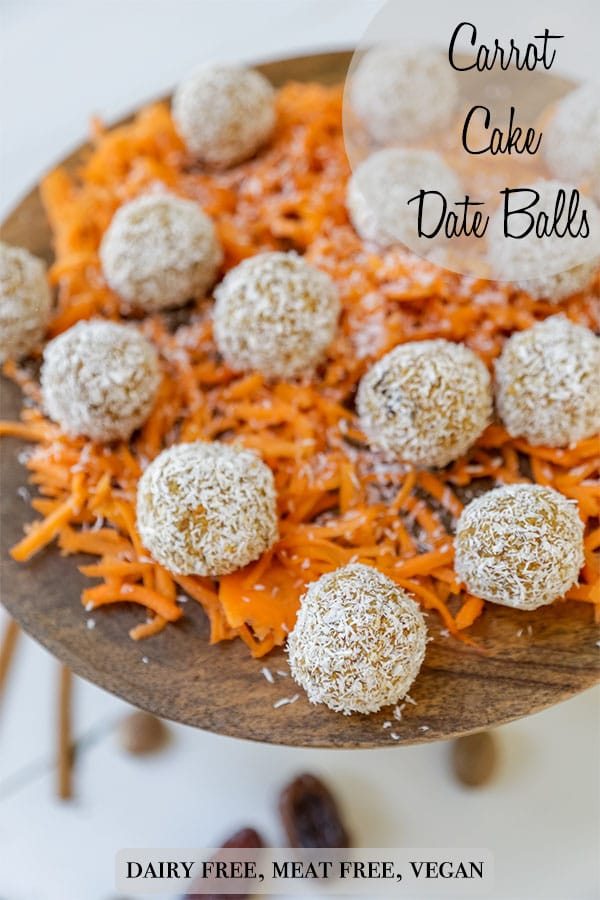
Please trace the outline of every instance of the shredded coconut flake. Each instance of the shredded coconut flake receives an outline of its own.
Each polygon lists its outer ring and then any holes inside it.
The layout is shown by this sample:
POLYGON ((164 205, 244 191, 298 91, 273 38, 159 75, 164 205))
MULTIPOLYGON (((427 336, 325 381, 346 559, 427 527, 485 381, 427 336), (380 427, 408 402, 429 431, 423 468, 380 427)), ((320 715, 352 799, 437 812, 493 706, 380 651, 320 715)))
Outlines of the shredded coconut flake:
POLYGON ((261 669, 261 670, 264 677, 270 684, 274 684, 275 680, 270 670, 266 666, 261 669))
POLYGON ((81 321, 51 341, 45 348, 41 377, 42 399, 47 412, 67 432, 74 435, 82 434, 98 441, 126 439, 146 420, 154 403, 160 379, 156 351, 141 333, 131 327, 107 321, 81 321))
POLYGON ((600 430, 600 340, 590 329, 572 322, 561 314, 547 319, 530 328, 513 334, 507 342, 496 364, 497 404, 499 414, 509 433, 515 437, 524 437, 530 444, 563 447, 591 436, 600 430))
POLYGON ((544 129, 543 151, 550 170, 555 177, 573 180, 580 184, 589 186, 596 201, 600 204, 600 88, 598 84, 587 83, 570 92, 557 104, 553 118, 544 129))
MULTIPOLYGON (((554 233, 540 238, 534 229, 520 238, 504 237, 504 212, 502 207, 491 216, 488 231, 488 255, 493 272, 499 280, 512 280, 517 287, 536 297, 544 298, 555 303, 585 288, 596 271, 600 260, 600 210, 590 198, 585 198, 584 204, 589 224, 589 233, 588 237, 554 233)), ((565 191, 567 207, 575 185, 556 181, 540 181, 530 186, 540 194, 535 207, 536 213, 543 212, 553 221, 560 191, 565 191)), ((512 222, 513 233, 521 233, 529 222, 512 222)))
POLYGON ((369 566, 355 563, 325 575, 311 584, 303 598, 295 627, 288 639, 288 651, 292 676, 305 689, 311 703, 324 703, 334 710, 349 714, 353 712, 370 713, 402 699, 417 675, 424 657, 426 644, 426 625, 418 604, 389 578, 369 566))
POLYGON ((262 253, 245 260, 229 272, 215 292, 214 331, 217 344, 228 363, 235 369, 256 369, 268 377, 286 378, 309 372, 323 359, 326 350, 336 333, 340 307, 337 289, 331 278, 293 253, 262 253))
POLYGON ((583 524, 578 514, 576 504, 553 489, 537 485, 515 484, 489 491, 466 506, 457 524, 455 544, 455 567, 457 575, 471 593, 489 601, 521 609, 531 610, 560 598, 577 580, 583 561, 583 524))
POLYGON ((195 202, 164 193, 153 193, 141 196, 125 204, 117 210, 103 238, 100 249, 100 257, 105 278, 112 289, 126 301, 149 312, 182 305, 190 299, 203 297, 214 282, 222 259, 222 253, 212 221, 195 202))
POLYGON ((368 50, 358 65, 350 83, 350 100, 353 109, 374 139, 383 145, 415 140, 434 130, 442 129, 451 119, 458 97, 457 82, 443 55, 433 48, 410 49, 398 46, 385 45, 368 50))
POLYGON ((283 706, 291 704, 295 702, 299 699, 300 695, 296 694, 291 697, 285 697, 280 699, 273 704, 273 708, 277 709, 283 706))
POLYGON ((490 376, 483 362, 466 346, 439 339, 407 343, 397 347, 373 365, 360 382, 357 398, 357 406, 362 427, 372 445, 415 465, 424 466, 443 466, 465 453, 487 426, 492 413, 492 400, 490 376))
POLYGON ((51 313, 52 299, 46 276, 45 264, 26 250, 0 242, 0 364, 9 358, 19 359, 27 355, 42 338, 51 313))
POLYGON ((216 443, 197 442, 177 445, 162 452, 148 467, 139 481, 137 503, 137 525, 144 545, 150 550, 157 561, 176 574, 219 575, 234 571, 256 559, 276 541, 278 533, 275 487, 272 472, 254 452, 239 447, 216 443))
MULTIPOLYGON (((456 176, 436 152, 408 149, 390 148, 371 155, 356 168, 348 183, 346 202, 353 226, 363 240, 372 241, 382 247, 388 247, 399 242, 427 256, 436 240, 418 236, 414 209, 407 202, 421 190, 437 190, 449 198, 465 195, 456 176)), ((432 213, 431 207, 426 207, 423 225, 425 231, 433 232, 438 216, 432 213)))
POLYGON ((173 117, 177 128, 184 139, 189 150, 195 157, 212 165, 226 167, 237 164, 252 156, 261 145, 269 138, 275 123, 274 91, 268 80, 256 71, 223 64, 206 64, 178 86, 173 99, 173 117))

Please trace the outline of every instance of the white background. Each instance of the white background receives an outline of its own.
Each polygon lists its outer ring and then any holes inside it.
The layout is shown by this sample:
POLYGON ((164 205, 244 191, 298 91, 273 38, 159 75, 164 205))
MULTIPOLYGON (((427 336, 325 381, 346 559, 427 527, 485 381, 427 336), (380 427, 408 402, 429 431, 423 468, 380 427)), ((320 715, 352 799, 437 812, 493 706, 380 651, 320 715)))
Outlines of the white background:
MULTIPOLYGON (((306 769, 324 775, 340 796, 353 836, 362 846, 486 846, 496 854, 497 886, 493 897, 509 900, 586 900, 599 897, 598 834, 600 814, 598 761, 600 754, 598 690, 500 730, 503 763, 494 785, 474 793, 455 785, 449 773, 447 744, 355 752, 293 750, 256 745, 175 727, 171 747, 161 755, 142 761, 125 756, 118 748, 113 727, 127 707, 112 697, 78 680, 76 687, 76 732, 86 739, 76 764, 76 800, 64 805, 54 799, 53 746, 58 664, 31 641, 23 639, 0 713, 0 900, 112 900, 114 852, 126 846, 211 846, 240 825, 257 824, 273 844, 282 840, 275 810, 276 790, 292 775, 306 769)), ((345 47, 359 40, 380 3, 369 0, 113 0, 71 3, 0 0, 0 124, 1 146, 0 213, 4 214, 45 168, 82 139, 92 112, 109 120, 171 86, 203 58, 258 59, 313 48, 345 47)), ((544 16, 549 4, 529 1, 519 8, 544 16)), ((407 21, 420 6, 406 3, 407 21)), ((274 698, 286 693, 278 686, 274 698)))

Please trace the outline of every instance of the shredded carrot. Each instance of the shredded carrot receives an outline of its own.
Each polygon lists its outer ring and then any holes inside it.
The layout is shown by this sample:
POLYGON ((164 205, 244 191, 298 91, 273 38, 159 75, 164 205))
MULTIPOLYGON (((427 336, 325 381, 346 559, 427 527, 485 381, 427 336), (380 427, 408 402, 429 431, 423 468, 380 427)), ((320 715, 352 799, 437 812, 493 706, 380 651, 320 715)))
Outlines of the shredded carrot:
POLYGON ((428 553, 423 553, 410 560, 399 562, 396 566, 398 576, 405 578, 421 574, 429 574, 439 566, 444 566, 453 561, 454 555, 454 551, 452 547, 444 550, 433 551, 428 553))
POLYGON ((115 587, 108 583, 84 590, 82 594, 82 602, 91 608, 95 608, 107 604, 118 602, 133 602, 145 606, 168 621, 175 621, 181 617, 183 611, 174 603, 170 602, 155 591, 146 588, 142 585, 123 583, 115 587))
POLYGON ((474 596, 468 595, 461 608, 458 612, 455 619, 456 627, 460 630, 467 628, 473 624, 483 611, 484 603, 480 598, 474 596))
POLYGON ((428 471, 421 471, 418 476, 418 483, 434 498, 456 518, 460 516, 463 509, 463 505, 453 491, 450 486, 446 484, 439 477, 428 471))
POLYGON ((135 641, 157 634, 165 628, 168 623, 166 618, 156 614, 152 619, 144 623, 139 624, 130 629, 129 635, 135 641))
POLYGON ((77 473, 72 480, 72 488, 70 496, 41 522, 31 525, 28 533, 11 551, 12 557, 17 561, 21 562, 25 561, 52 541, 63 525, 67 524, 80 509, 83 501, 83 473, 77 473))
POLYGON ((176 585, 170 573, 160 565, 155 565, 154 570, 155 589, 164 597, 171 602, 176 602, 176 585))
POLYGON ((83 553, 104 557, 119 553, 126 557, 133 558, 134 551, 130 542, 119 535, 118 531, 107 528, 101 528, 96 531, 79 531, 65 525, 61 530, 59 536, 59 546, 66 554, 83 553))
POLYGON ((122 560, 105 557, 100 563, 80 566, 79 571, 88 577, 94 578, 117 579, 140 576, 151 567, 151 563, 130 562, 122 560))
POLYGON ((175 576, 175 581, 193 599, 200 603, 209 619, 211 630, 210 643, 216 643, 222 640, 227 640, 236 636, 236 632, 229 624, 220 605, 216 590, 203 584, 200 578, 188 576, 175 576))
POLYGON ((566 595, 567 599, 571 599, 580 600, 587 603, 598 604, 600 603, 600 580, 598 580, 593 584, 577 585, 569 590, 566 595))
POLYGON ((31 424, 16 422, 0 421, 0 437, 5 436, 20 438, 28 441, 43 442, 51 429, 42 426, 38 426, 31 424))
POLYGON ((585 546, 588 551, 594 551, 600 547, 600 526, 589 532, 589 533, 585 539, 585 546))
MULTIPOLYGON (((566 598, 600 608, 597 550, 600 546, 599 442, 594 436, 566 449, 534 447, 513 438, 497 423, 491 424, 469 453, 441 472, 417 472, 400 464, 388 464, 368 449, 352 406, 357 383, 371 363, 398 343, 437 337, 467 343, 490 367, 510 334, 555 313, 556 308, 508 286, 460 277, 395 248, 367 252, 351 226, 344 206, 348 168, 341 125, 342 88, 288 83, 277 94, 278 125, 272 142, 254 159, 226 172, 209 172, 190 166, 166 104, 151 105, 127 124, 111 130, 95 122, 90 153, 75 169, 58 169, 43 179, 42 197, 53 234, 55 259, 49 275, 57 290, 57 309, 49 331, 51 336, 93 315, 119 320, 119 299, 103 282, 98 246, 117 206, 159 184, 198 203, 214 218, 225 255, 225 270, 259 251, 295 249, 337 281, 342 307, 340 329, 316 381, 269 383, 258 373, 237 374, 225 366, 214 345, 209 304, 201 302, 175 331, 159 315, 146 318, 140 326, 159 351, 163 375, 159 399, 148 420, 129 444, 117 443, 104 447, 62 433, 41 411, 39 383, 27 367, 5 362, 3 373, 20 385, 28 398, 19 422, 0 422, 0 435, 34 443, 26 452, 30 483, 39 490, 31 505, 43 516, 11 551, 22 562, 56 538, 62 554, 86 553, 98 558, 80 570, 104 582, 83 592, 82 601, 93 606, 129 601, 146 609, 147 619, 129 631, 135 641, 157 633, 184 613, 176 598, 178 588, 200 604, 209 619, 211 643, 240 638, 256 657, 285 642, 307 584, 337 566, 356 560, 375 566, 412 592, 425 608, 435 610, 452 636, 473 644, 465 632, 482 614, 484 602, 463 592, 453 569, 452 532, 462 508, 460 489, 478 491, 478 478, 507 483, 532 480, 552 485, 576 502, 586 527, 586 562, 579 582, 566 598), (243 570, 216 580, 170 574, 147 555, 135 527, 136 485, 145 464, 174 441, 216 440, 239 442, 260 452, 274 472, 279 501, 280 540, 267 554, 243 570)), ((563 302, 560 309, 573 320, 594 328, 598 322, 599 273, 587 290, 563 302)))
POLYGON ((415 470, 411 469, 407 474, 400 490, 392 502, 391 509, 397 511, 402 509, 414 488, 417 481, 417 475, 415 470))

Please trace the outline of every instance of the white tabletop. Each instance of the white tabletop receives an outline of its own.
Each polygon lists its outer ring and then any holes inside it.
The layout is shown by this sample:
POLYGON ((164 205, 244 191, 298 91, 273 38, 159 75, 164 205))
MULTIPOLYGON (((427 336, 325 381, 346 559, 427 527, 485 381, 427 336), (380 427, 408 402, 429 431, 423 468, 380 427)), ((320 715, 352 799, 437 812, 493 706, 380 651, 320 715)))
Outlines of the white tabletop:
MULTIPOLYGON (((113 726, 127 708, 120 701, 81 681, 76 681, 76 734, 85 738, 76 765, 76 799, 68 804, 55 800, 53 763, 58 664, 29 639, 22 640, 0 713, 0 900, 110 900, 113 895, 114 854, 120 847, 210 846, 242 824, 255 824, 274 845, 282 838, 274 806, 278 789, 293 774, 307 769, 325 777, 339 795, 355 840, 363 846, 488 847, 496 854, 496 900, 590 900, 599 896, 598 838, 600 821, 599 750, 599 689, 542 713, 499 730, 503 762, 495 784, 476 792, 459 787, 449 775, 447 744, 373 751, 312 751, 262 746, 176 727, 170 749, 145 761, 126 756, 118 749, 113 726)), ((0 213, 5 213, 41 172, 84 136, 91 113, 111 119, 169 87, 204 58, 261 59, 309 49, 343 47, 357 43, 380 4, 371 0, 109 0, 102 2, 40 2, 4 0, 0 8, 1 163, 0 213)))

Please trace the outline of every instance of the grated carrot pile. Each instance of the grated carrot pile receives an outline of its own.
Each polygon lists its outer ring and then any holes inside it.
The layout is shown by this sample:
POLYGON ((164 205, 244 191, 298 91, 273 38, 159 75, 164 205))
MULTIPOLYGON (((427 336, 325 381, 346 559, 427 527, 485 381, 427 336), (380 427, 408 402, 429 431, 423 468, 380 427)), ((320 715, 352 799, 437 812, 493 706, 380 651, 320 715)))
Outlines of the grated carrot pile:
MULTIPOLYGON (((351 404, 358 380, 370 364, 399 342, 438 337, 465 342, 490 365, 509 334, 557 312, 556 307, 509 288, 445 272, 396 248, 377 254, 366 250, 348 222, 344 201, 348 170, 341 128, 341 87, 289 84, 278 93, 278 127, 272 143, 258 158, 223 174, 205 173, 190 166, 165 104, 148 107, 130 123, 107 132, 96 124, 90 155, 74 175, 61 168, 47 176, 41 190, 55 241, 56 260, 49 274, 58 292, 58 308, 49 333, 58 334, 78 320, 98 315, 118 319, 119 300, 103 283, 97 246, 116 208, 125 201, 158 185, 197 201, 215 218, 228 269, 247 256, 269 249, 295 249, 336 279, 343 303, 341 329, 317 382, 267 384, 258 373, 236 374, 222 365, 212 339, 209 301, 198 304, 176 331, 159 315, 139 323, 160 351, 164 379, 151 417, 130 444, 98 445, 62 434, 39 410, 39 387, 25 369, 7 363, 5 373, 20 384, 30 398, 19 423, 0 423, 0 433, 35 442, 26 466, 39 493, 31 505, 41 516, 11 553, 22 562, 56 538, 62 554, 90 553, 100 560, 80 568, 84 574, 103 582, 84 591, 81 600, 88 609, 120 602, 138 603, 148 618, 130 631, 134 640, 155 634, 184 614, 177 598, 181 590, 202 605, 210 621, 211 643, 240 637, 258 657, 286 640, 307 582, 352 560, 372 564, 415 594, 425 608, 436 610, 449 632, 471 643, 464 633, 482 614, 484 602, 463 592, 453 570, 452 530, 465 496, 482 477, 498 483, 532 480, 553 486, 576 501, 586 526, 586 566, 568 598, 600 607, 599 442, 592 438, 565 450, 531 446, 511 438, 497 423, 490 426, 469 455, 440 472, 420 472, 384 460, 365 446, 351 404), (275 472, 282 535, 277 545, 254 564, 219 580, 173 576, 148 557, 135 530, 136 483, 145 464, 172 442, 198 440, 237 441, 258 451, 275 472)), ((593 328, 598 320, 599 275, 587 291, 564 302, 560 307, 570 318, 593 328)))

